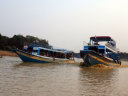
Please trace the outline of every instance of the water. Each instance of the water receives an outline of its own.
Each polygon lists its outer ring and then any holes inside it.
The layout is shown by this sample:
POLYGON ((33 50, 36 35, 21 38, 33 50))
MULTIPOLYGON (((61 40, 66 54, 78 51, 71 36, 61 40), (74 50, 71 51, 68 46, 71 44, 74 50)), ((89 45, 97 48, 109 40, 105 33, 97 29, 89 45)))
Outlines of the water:
MULTIPOLYGON (((112 68, 91 68, 81 67, 76 64, 48 64, 24 63, 17 57, 2 57, 4 58, 0 58, 0 96, 128 96, 128 67, 112 68)), ((128 62, 124 61, 123 64, 127 66, 128 62)))

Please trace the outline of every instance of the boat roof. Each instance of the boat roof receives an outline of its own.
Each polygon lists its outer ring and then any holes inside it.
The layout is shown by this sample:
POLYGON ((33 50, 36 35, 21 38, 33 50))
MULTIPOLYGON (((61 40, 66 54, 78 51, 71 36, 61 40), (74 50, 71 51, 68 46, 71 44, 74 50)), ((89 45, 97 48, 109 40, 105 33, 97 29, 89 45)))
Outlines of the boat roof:
POLYGON ((73 52, 74 51, 69 51, 65 49, 51 49, 40 47, 32 47, 35 48, 37 51, 38 49, 38 48, 48 51, 57 52, 61 53, 65 53, 65 54, 73 52))
POLYGON ((109 36, 93 36, 89 38, 91 39, 89 40, 98 41, 96 42, 103 41, 114 41, 114 42, 116 41, 109 36))
POLYGON ((65 49, 53 48, 55 46, 48 46, 41 44, 30 43, 28 44, 29 46, 27 47, 31 48, 35 48, 35 50, 39 50, 37 48, 43 49, 44 50, 56 52, 65 53, 70 53, 74 51, 67 50, 65 49))

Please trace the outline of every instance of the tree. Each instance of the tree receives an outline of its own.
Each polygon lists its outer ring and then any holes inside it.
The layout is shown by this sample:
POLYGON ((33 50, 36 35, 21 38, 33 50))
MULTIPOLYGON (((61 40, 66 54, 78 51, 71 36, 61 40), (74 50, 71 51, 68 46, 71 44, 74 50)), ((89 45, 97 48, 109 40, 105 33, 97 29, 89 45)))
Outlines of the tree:
POLYGON ((49 45, 48 41, 44 39, 40 39, 36 37, 28 35, 25 37, 24 36, 19 34, 20 35, 15 35, 11 38, 10 38, 6 36, 2 36, 0 33, 0 49, 3 50, 7 50, 16 48, 21 49, 23 48, 24 44, 33 43, 35 43, 41 45, 49 46, 49 45))
POLYGON ((25 41, 25 37, 21 35, 14 35, 10 40, 10 41, 9 45, 12 46, 14 46, 19 49, 22 49, 25 41))
POLYGON ((5 50, 6 50, 7 45, 8 47, 9 38, 5 36, 2 36, 0 33, 0 49, 5 50))

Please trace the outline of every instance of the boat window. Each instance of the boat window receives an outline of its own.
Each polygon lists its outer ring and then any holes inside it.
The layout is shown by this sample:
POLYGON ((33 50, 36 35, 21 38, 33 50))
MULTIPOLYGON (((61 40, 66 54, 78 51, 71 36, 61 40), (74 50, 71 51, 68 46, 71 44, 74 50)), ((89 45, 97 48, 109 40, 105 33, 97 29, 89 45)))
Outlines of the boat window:
POLYGON ((40 51, 40 55, 44 56, 45 52, 42 48, 40 51))
POLYGON ((53 52, 51 51, 47 51, 47 56, 49 57, 53 57, 53 52))
POLYGON ((99 53, 100 55, 104 55, 104 49, 99 49, 99 53))
MULTIPOLYGON (((49 50, 40 49, 40 55, 49 57, 60 58, 67 58, 68 59, 73 58, 73 54, 72 53, 68 53, 66 54, 62 52, 55 51, 49 50)), ((33 51, 34 52, 37 50, 33 51)))
POLYGON ((99 53, 104 53, 104 49, 99 49, 99 53))
POLYGON ((67 56, 63 53, 59 52, 54 52, 54 54, 53 54, 55 58, 65 58, 67 56))
POLYGON ((91 46, 87 49, 92 50, 94 50, 92 51, 98 52, 98 50, 97 46, 91 46))
POLYGON ((32 54, 35 55, 39 54, 38 53, 38 50, 33 50, 32 54))
POLYGON ((29 52, 27 53, 32 53, 33 48, 29 47, 28 47, 27 51, 29 52))

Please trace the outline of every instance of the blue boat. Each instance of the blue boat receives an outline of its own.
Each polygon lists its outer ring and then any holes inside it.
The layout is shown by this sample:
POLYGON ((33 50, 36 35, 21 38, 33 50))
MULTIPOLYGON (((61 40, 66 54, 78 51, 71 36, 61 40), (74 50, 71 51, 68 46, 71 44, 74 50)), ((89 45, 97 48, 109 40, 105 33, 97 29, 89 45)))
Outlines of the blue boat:
POLYGON ((43 63, 55 63, 59 62, 70 63, 74 63, 73 51, 72 53, 72 51, 68 51, 64 49, 54 49, 51 47, 46 47, 42 46, 35 44, 37 45, 33 44, 28 45, 30 46, 26 45, 25 45, 23 50, 16 49, 12 50, 20 57, 22 61, 26 62, 30 62, 43 63))
POLYGON ((92 66, 98 64, 103 64, 109 66, 120 66, 121 64, 121 62, 119 56, 119 52, 116 47, 116 43, 114 39, 113 39, 109 36, 92 36, 94 37, 90 37, 90 42, 86 45, 84 45, 84 49, 82 50, 80 50, 80 55, 84 62, 84 65, 87 66, 92 66))

